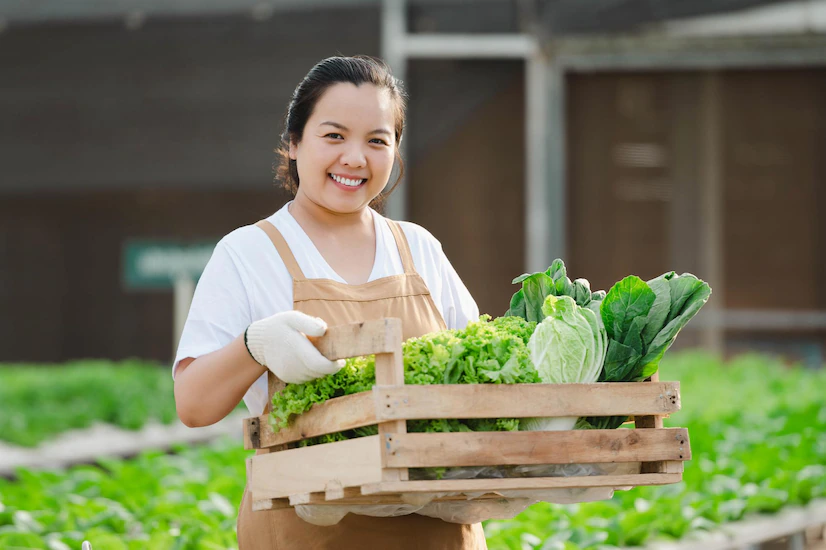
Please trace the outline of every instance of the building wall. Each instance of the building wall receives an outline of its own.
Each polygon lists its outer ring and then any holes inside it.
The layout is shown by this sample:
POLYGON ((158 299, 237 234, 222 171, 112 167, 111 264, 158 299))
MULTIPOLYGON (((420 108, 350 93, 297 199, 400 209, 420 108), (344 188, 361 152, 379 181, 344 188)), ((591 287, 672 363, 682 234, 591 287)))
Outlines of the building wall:
POLYGON ((263 191, 214 191, 209 193, 181 190, 154 190, 91 191, 63 194, 4 197, 0 204, 0 237, 2 242, 0 267, 0 360, 49 362, 88 357, 117 359, 137 357, 169 361, 173 352, 173 306, 171 290, 135 291, 126 289, 123 283, 121 251, 125 241, 135 237, 183 242, 209 240, 216 242, 228 231, 267 216, 287 200, 285 193, 271 189, 263 191))
MULTIPOLYGON (((320 12, 284 12, 265 22, 237 19, 153 21, 134 31, 113 24, 10 28, 0 36, 0 71, 13 85, 0 87, 0 254, 0 361, 59 361, 87 357, 123 358, 133 356, 168 361, 172 354, 172 291, 128 292, 121 287, 121 249, 126 239, 215 240, 239 226, 253 223, 280 207, 288 197, 273 187, 272 165, 285 109, 294 87, 313 64, 327 55, 364 53, 378 55, 379 21, 377 10, 345 9, 320 12)), ((510 279, 522 272, 522 63, 425 61, 411 64, 407 178, 403 191, 410 195, 412 221, 422 224, 436 236, 485 313, 501 314, 511 296, 510 279)))
MULTIPOLYGON (((826 130, 826 70, 795 69, 681 73, 627 73, 572 76, 568 83, 569 195, 570 265, 575 276, 588 276, 596 288, 605 288, 630 272, 647 279, 671 269, 691 272, 709 280, 716 291, 712 298, 721 310, 826 311, 826 223, 821 213, 826 207, 826 157, 822 153, 826 130), (710 173, 715 171, 721 187, 717 190, 722 214, 719 239, 722 279, 713 280, 702 235, 712 222, 703 197, 710 173)), ((766 347, 796 353, 826 346, 826 331, 797 329, 784 331, 732 330, 727 333, 731 349, 766 347)))
POLYGON ((288 13, 263 22, 235 18, 200 20, 151 21, 134 32, 116 24, 48 26, 10 29, 0 36, 0 65, 6 85, 0 86, 0 152, 4 174, 0 191, 64 190, 130 188, 264 189, 271 181, 272 148, 277 145, 285 109, 296 84, 317 60, 336 54, 379 54, 378 10, 354 9, 288 13))
MULTIPOLYGON (((417 155, 411 169, 409 186, 411 219, 427 228, 440 238, 446 253, 462 277, 483 313, 500 316, 508 309, 511 296, 519 287, 511 284, 512 279, 524 272, 525 258, 524 180, 524 69, 521 62, 504 63, 501 72, 507 87, 474 109, 468 120, 452 125, 441 145, 430 147, 425 154, 417 155)), ((421 66, 415 86, 430 86, 425 67, 421 66)))

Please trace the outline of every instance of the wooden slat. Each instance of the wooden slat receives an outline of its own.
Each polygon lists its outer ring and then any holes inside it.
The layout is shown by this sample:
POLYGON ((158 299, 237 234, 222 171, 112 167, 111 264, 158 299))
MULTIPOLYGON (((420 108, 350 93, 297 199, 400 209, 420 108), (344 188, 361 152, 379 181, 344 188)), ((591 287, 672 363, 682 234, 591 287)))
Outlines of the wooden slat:
MULTIPOLYGON (((375 424, 383 420, 440 418, 472 418, 550 416, 653 415, 674 412, 680 409, 679 382, 657 383, 607 383, 595 384, 451 385, 415 386, 409 385, 375 386, 372 395, 367 392, 342 397, 314 405, 311 410, 294 418, 289 426, 275 433, 269 425, 267 415, 245 419, 245 449, 265 448, 307 438, 375 424)), ((653 427, 653 416, 637 416, 637 427, 653 427)))
POLYGON ((525 478, 414 481, 398 482, 384 482, 365 484, 361 490, 364 495, 381 495, 407 493, 450 492, 468 492, 518 490, 537 490, 555 488, 618 487, 625 486, 661 485, 681 482, 682 474, 667 474, 640 474, 573 477, 525 478))
POLYGON ((262 418, 267 418, 264 416, 259 417, 245 418, 244 421, 243 437, 244 441, 244 448, 248 450, 261 448, 260 443, 260 426, 262 418))
MULTIPOLYGON (((376 354, 375 359, 375 366, 376 384, 386 386, 404 386, 404 368, 401 344, 402 340, 401 323, 394 327, 395 346, 390 353, 376 354)), ((383 442, 386 434, 405 434, 407 430, 405 420, 389 420, 378 424, 379 437, 383 442)), ((403 481, 408 479, 408 470, 403 468, 392 468, 387 464, 385 456, 382 452, 382 481, 403 481)))
POLYGON ((381 481, 381 454, 379 450, 379 436, 370 436, 350 440, 253 456, 251 462, 249 485, 253 500, 259 500, 288 497, 295 494, 326 491, 332 480, 338 482, 341 487, 351 487, 373 482, 381 481))
MULTIPOLYGON (((635 427, 640 428, 657 428, 655 429, 663 428, 663 416, 636 416, 634 419, 635 427)), ((659 382, 659 373, 655 372, 643 385, 647 386, 659 382)))
MULTIPOLYGON (((268 397, 265 408, 265 415, 271 411, 272 401, 273 394, 280 392, 287 384, 275 376, 273 372, 268 371, 267 375, 268 387, 268 397)), ((250 449, 254 447, 246 447, 247 443, 253 444, 252 439, 258 439, 260 432, 260 426, 256 426, 254 422, 249 428, 244 430, 245 434, 244 433, 245 448, 250 449), (247 437, 247 432, 249 432, 250 438, 247 437)), ((283 444, 281 445, 273 445, 266 448, 259 448, 260 453, 276 452, 288 448, 288 445, 283 444)), ((267 425, 265 420, 264 425, 267 425)))
POLYGON ((356 394, 336 398, 323 403, 316 404, 308 411, 293 418, 289 426, 274 432, 268 421, 268 415, 245 419, 245 449, 265 448, 308 438, 376 424, 375 409, 375 401, 370 391, 356 394))
MULTIPOLYGON (((634 419, 635 428, 644 429, 661 429, 664 425, 662 416, 636 416, 634 419)), ((641 464, 641 473, 665 473, 669 467, 667 462, 649 462, 641 464)), ((644 385, 648 385, 654 383, 658 383, 659 379, 659 374, 655 372, 644 385)), ((682 467, 681 465, 679 471, 682 472, 682 467)), ((675 467, 671 466, 672 470, 675 467)))
POLYGON ((378 420, 409 419, 468 418, 484 418, 580 416, 659 415, 678 411, 680 407, 679 381, 656 383, 537 384, 500 385, 472 384, 417 386, 375 386, 373 392, 376 399, 378 420))
POLYGON ((382 449, 387 467, 439 467, 501 465, 633 462, 650 462, 664 460, 690 460, 690 452, 686 428, 669 428, 654 430, 582 430, 551 432, 484 432, 384 434, 382 449))
POLYGON ((394 318, 384 318, 382 319, 329 327, 324 336, 310 339, 325 357, 331 360, 344 359, 381 353, 389 353, 401 345, 401 320, 394 318))

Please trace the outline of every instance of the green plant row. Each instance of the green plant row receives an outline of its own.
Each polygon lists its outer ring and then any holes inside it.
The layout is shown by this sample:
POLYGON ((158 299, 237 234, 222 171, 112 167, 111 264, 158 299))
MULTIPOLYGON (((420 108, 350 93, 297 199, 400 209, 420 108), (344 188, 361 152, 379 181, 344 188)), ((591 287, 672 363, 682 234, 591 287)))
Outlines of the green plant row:
POLYGON ((132 460, 100 460, 100 466, 78 466, 63 472, 28 471, 20 469, 16 481, 0 480, 0 548, 78 550, 84 540, 89 540, 97 550, 175 550, 186 549, 223 550, 236 547, 235 522, 245 480, 245 459, 250 455, 233 440, 223 440, 208 446, 193 448, 176 448, 176 454, 168 455, 156 452, 147 452, 132 460))
POLYGON ((661 380, 680 380, 683 409, 665 421, 666 426, 688 426, 693 459, 685 464, 684 482, 662 487, 640 487, 630 491, 618 491, 612 500, 567 506, 538 503, 512 520, 489 522, 485 526, 490 548, 515 550, 595 548, 639 546, 656 539, 678 540, 697 530, 712 530, 724 523, 739 520, 750 514, 774 513, 786 506, 804 505, 814 499, 826 497, 826 403, 822 396, 826 381, 826 370, 814 371, 787 367, 777 361, 758 355, 744 356, 725 364, 699 353, 678 353, 662 361, 661 380))
MULTIPOLYGON (((512 520, 485 522, 490 549, 564 549, 637 546, 656 538, 681 538, 694 531, 717 528, 720 524, 758 513, 773 513, 785 506, 805 504, 815 498, 826 497, 826 407, 820 393, 826 385, 826 372, 787 368, 780 363, 760 356, 745 357, 726 364, 697 353, 677 353, 663 361, 660 372, 663 380, 681 380, 683 410, 668 420, 669 425, 689 427, 693 458, 686 466, 683 484, 618 492, 612 500, 571 506, 536 504, 512 520)), ((244 484, 244 460, 249 454, 236 443, 227 441, 207 447, 180 450, 176 455, 148 453, 129 461, 101 461, 102 468, 87 466, 60 472, 29 472, 22 469, 16 481, 0 481, 0 547, 76 549, 85 537, 101 548, 206 549, 235 548, 235 519, 244 484)))
POLYGON ((150 419, 168 424, 176 418, 173 394, 173 383, 169 369, 158 364, 135 360, 118 362, 85 360, 59 365, 5 364, 0 367, 0 441, 22 446, 33 447, 68 430, 87 428, 98 421, 132 430, 141 429, 150 419))

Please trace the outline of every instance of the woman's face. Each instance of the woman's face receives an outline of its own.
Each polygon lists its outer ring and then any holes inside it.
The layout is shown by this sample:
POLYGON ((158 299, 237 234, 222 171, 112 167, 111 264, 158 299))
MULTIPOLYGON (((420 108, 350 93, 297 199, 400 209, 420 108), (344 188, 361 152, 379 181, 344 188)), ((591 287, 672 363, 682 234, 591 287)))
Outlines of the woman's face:
POLYGON ((364 209, 387 185, 393 165, 396 147, 394 130, 395 122, 393 99, 389 91, 371 84, 354 85, 350 83, 337 83, 326 90, 317 102, 306 124, 301 141, 290 145, 290 158, 296 160, 300 184, 296 200, 308 199, 319 206, 336 213, 353 213, 364 209))

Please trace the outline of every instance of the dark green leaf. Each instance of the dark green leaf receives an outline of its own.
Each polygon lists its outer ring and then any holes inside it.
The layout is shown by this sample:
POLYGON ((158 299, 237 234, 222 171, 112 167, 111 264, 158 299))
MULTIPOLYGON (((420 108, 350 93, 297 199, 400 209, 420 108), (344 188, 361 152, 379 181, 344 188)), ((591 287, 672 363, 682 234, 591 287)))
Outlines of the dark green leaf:
POLYGON ((710 287, 705 283, 700 280, 700 285, 696 287, 695 292, 683 301, 684 305, 682 313, 666 325, 657 335, 651 343, 645 356, 642 361, 643 366, 649 363, 656 363, 673 343, 679 332, 694 316, 707 301, 711 293, 710 287))
POLYGON ((573 282, 574 287, 573 292, 575 301, 579 306, 584 307, 590 303, 592 299, 592 294, 587 280, 583 279, 578 279, 573 282))
POLYGON ((622 342, 635 317, 647 316, 656 297, 654 293, 648 285, 637 276, 628 276, 614 285, 607 294, 601 305, 601 314, 609 338, 622 342))
POLYGON ((512 280, 512 284, 517 284, 522 282, 526 279, 532 275, 530 274, 526 273, 517 277, 512 280))
POLYGON ((665 325, 671 308, 671 296, 669 280, 675 275, 673 271, 664 274, 647 282, 649 286, 655 294, 656 298, 647 316, 647 322, 643 332, 643 340, 646 346, 649 346, 655 337, 665 325))
POLYGON ((566 278, 566 268, 563 260, 559 259, 555 259, 551 265, 545 273, 555 282, 558 280, 566 278))
POLYGON ((680 314, 691 296, 701 287, 706 283, 698 279, 692 274, 686 273, 681 275, 672 277, 669 281, 671 296, 671 305, 666 324, 669 323, 680 314))
POLYGON ((643 363, 643 361, 640 361, 641 366, 641 372, 639 378, 640 381, 645 380, 651 376, 658 371, 660 361, 665 353, 666 349, 663 349, 662 353, 647 363, 643 363))
POLYGON ((541 310, 543 304, 547 296, 553 294, 553 281, 546 273, 537 273, 526 279, 523 283, 524 299, 525 297, 526 319, 529 321, 541 322, 545 317, 541 310))
POLYGON ((604 367, 599 381, 616 382, 621 382, 628 381, 629 374, 632 373, 636 365, 640 358, 640 354, 634 349, 614 340, 609 340, 609 343, 604 363, 604 367))
POLYGON ((634 319, 625 335, 623 342, 624 345, 633 349, 641 356, 645 354, 644 344, 642 335, 642 331, 647 322, 647 317, 639 316, 634 319))
POLYGON ((557 296, 569 296, 575 298, 574 286, 568 278, 560 278, 554 282, 554 294, 557 296))
POLYGON ((525 299, 523 290, 521 288, 512 296, 509 309, 504 316, 517 316, 527 320, 525 299))

